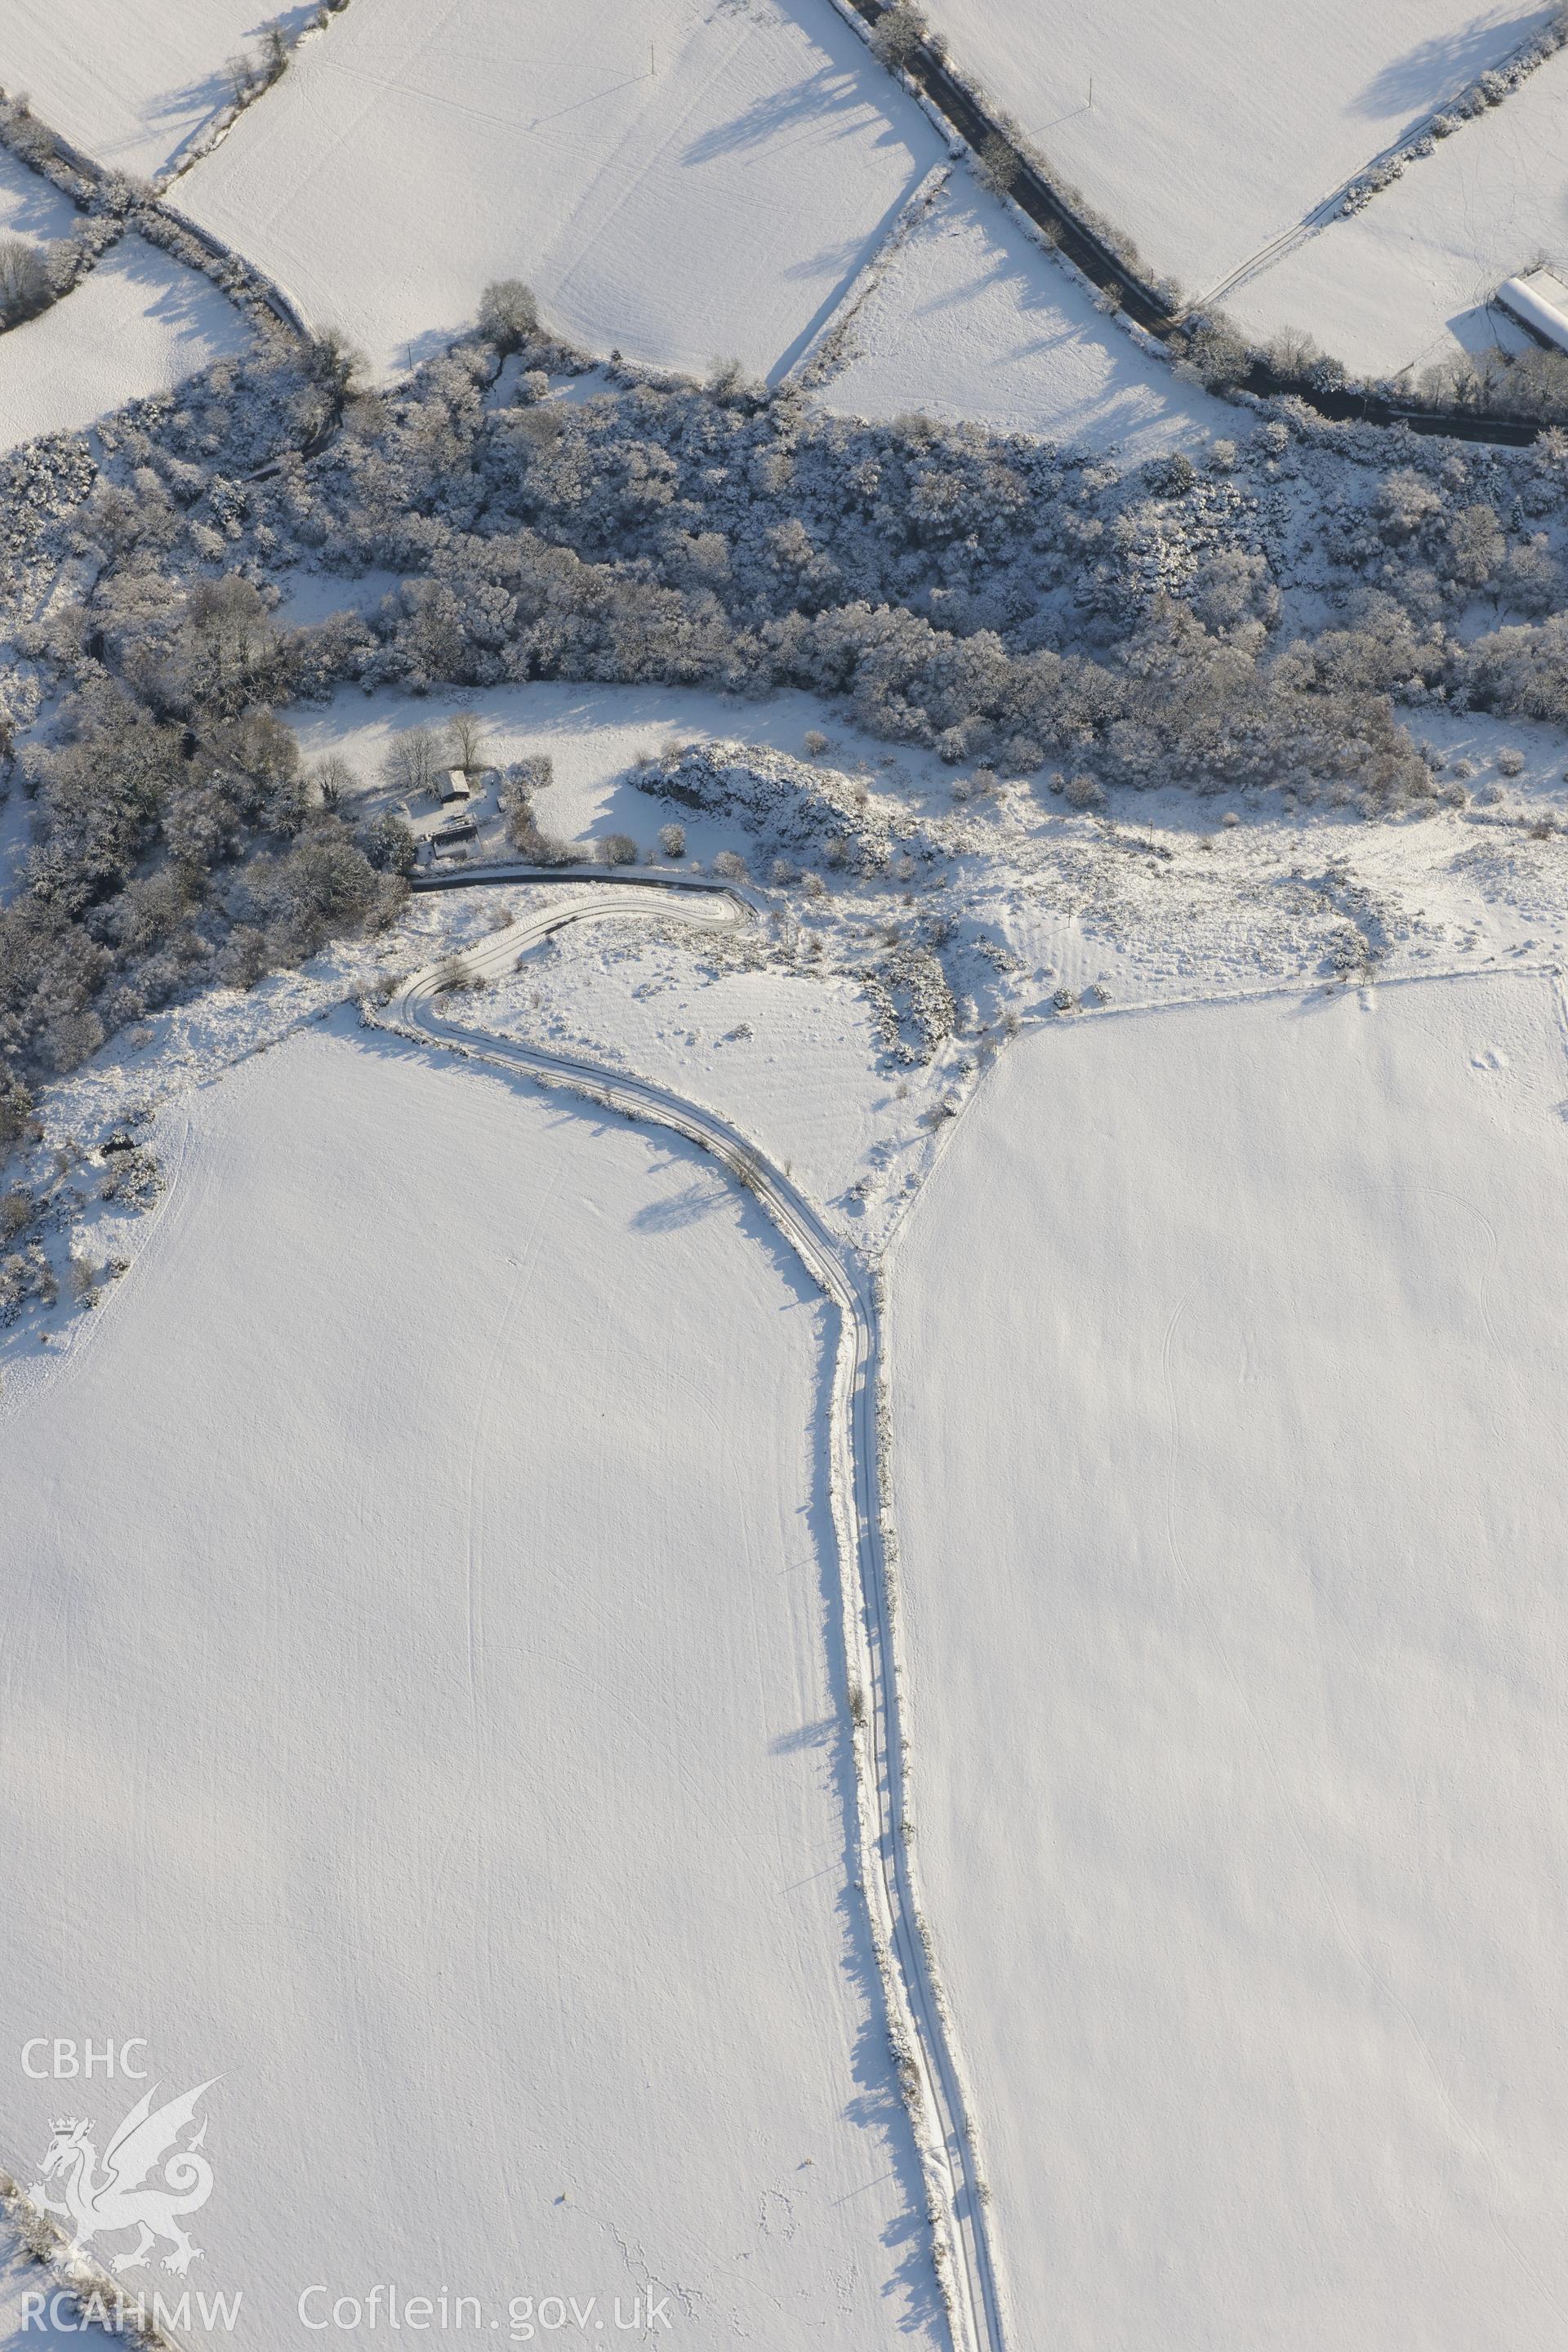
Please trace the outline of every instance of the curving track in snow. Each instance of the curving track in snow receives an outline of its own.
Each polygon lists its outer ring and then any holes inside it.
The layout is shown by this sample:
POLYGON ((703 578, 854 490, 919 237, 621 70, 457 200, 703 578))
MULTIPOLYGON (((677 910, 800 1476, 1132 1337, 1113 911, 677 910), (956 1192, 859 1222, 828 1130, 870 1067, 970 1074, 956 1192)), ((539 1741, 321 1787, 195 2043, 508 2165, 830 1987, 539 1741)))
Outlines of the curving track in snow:
MULTIPOLYGON (((573 1055, 559 1055, 447 1017, 442 1005, 453 982, 447 959, 405 977, 384 1008, 365 1007, 368 1021, 479 1060, 494 1061, 619 1112, 670 1129, 709 1153, 752 1192, 838 1314, 828 1439, 846 1655, 865 1703, 853 1710, 861 1867, 901 2079, 915 2124, 955 2352, 1005 2352, 1002 2303, 967 2103, 928 1950, 908 1845, 902 1717, 879 1495, 879 1322, 869 1275, 843 1252, 796 1186, 727 1120, 656 1084, 573 1055)), ((719 884, 630 875, 567 884, 573 895, 525 915, 462 951, 461 963, 476 983, 508 977, 529 950, 554 931, 578 922, 632 917, 681 920, 700 930, 736 930, 756 919, 750 898, 719 884)), ((426 888, 563 881, 558 872, 515 866, 433 877, 426 888)))

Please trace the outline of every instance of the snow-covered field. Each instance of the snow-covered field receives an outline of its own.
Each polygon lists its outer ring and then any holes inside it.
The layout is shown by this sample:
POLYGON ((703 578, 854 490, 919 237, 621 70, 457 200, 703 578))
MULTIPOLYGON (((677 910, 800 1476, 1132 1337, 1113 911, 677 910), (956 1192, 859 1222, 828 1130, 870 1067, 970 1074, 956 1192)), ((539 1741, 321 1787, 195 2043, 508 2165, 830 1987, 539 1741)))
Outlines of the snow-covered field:
MULTIPOLYGON (((831 1541, 819 1455, 821 1336, 816 1298, 754 1208, 690 1151, 343 1024, 266 1055, 166 1116, 174 1183, 138 1264, 68 1362, 9 1405, 5 1515, 13 1579, 5 1729, 8 1874, 31 1899, 6 1906, 0 1952, 8 2015, 144 2037, 167 2092, 214 2078, 199 2284, 244 2290, 247 2341, 309 2341, 296 2311, 301 2289, 475 2294, 504 2327, 510 2297, 666 2295, 671 2342, 865 2345, 935 2340, 921 2203, 847 1863, 848 1759, 830 1612, 831 1541)), ((63 2086, 3 2076, 0 2146, 41 2157, 63 2086)))
POLYGON ((471 320, 487 280, 516 275, 533 285, 552 325, 584 345, 690 368, 732 354, 755 373, 783 373, 829 312, 940 151, 936 131, 889 79, 826 0, 616 0, 595 11, 591 40, 577 16, 538 0, 455 0, 434 18, 422 0, 363 0, 301 48, 288 75, 182 183, 182 205, 268 270, 317 323, 342 328, 384 373, 429 353, 471 320))
POLYGON ((0 238, 22 238, 40 245, 68 236, 79 216, 70 200, 5 148, 0 148, 0 238))
POLYGON ((1352 217, 1335 221, 1236 289, 1228 305, 1249 331, 1265 337, 1284 324, 1306 324, 1324 345, 1357 372, 1389 374, 1443 357, 1458 343, 1470 349, 1526 341, 1513 323, 1489 306, 1500 282, 1542 259, 1568 263, 1568 52, 1559 52, 1496 108, 1463 125, 1352 217))
MULTIPOLYGON (((1351 0, 1314 0, 1289 9, 1261 10, 1246 0, 1209 0, 1200 10, 1151 8, 1145 0, 1112 0, 1090 10, 1062 0, 936 0, 926 13, 949 37, 955 62, 982 79, 1000 108, 1014 114, 1070 182, 1138 242, 1152 266, 1177 277, 1197 297, 1300 219, 1440 104, 1518 46, 1553 14, 1550 6, 1476 8, 1468 0, 1390 0, 1373 9, 1351 0)), ((1327 322, 1303 320, 1327 342, 1327 322)))
POLYGON ((512 981, 454 1005, 451 1017, 560 1053, 576 1053, 652 1077, 733 1122, 823 1210, 832 1229, 850 1243, 871 1246, 908 1199, 935 1156, 935 1138, 921 1122, 952 1081, 951 1066, 909 1072, 889 1068, 870 1009, 855 980, 801 962, 792 976, 703 956, 700 941, 648 940, 647 921, 566 932, 530 954, 512 981))
POLYGON ((62 2303, 50 2309, 55 2283, 14 2246, 4 2221, 0 2220, 0 2352, 103 2352, 115 2339, 107 2332, 91 2326, 83 2330, 76 2308, 62 2303), (41 2315, 36 2298, 41 2294, 46 2298, 41 2315))
POLYGON ((173 387, 221 357, 242 352, 251 338, 241 314, 208 279, 132 235, 113 247, 66 297, 38 316, 0 336, 0 449, 13 447, 47 432, 77 430, 126 402, 173 387))
MULTIPOLYGON (((562 2337, 837 2352, 1558 2352, 1568 2323, 1568 2060, 1556 2022, 1567 1948, 1563 1412, 1568 1361, 1568 770, 1562 728, 1494 714, 1555 708, 1550 644, 1472 640, 1563 601, 1555 460, 1290 425, 1185 385, 993 195, 830 0, 365 0, 283 12, 289 67, 228 128, 228 60, 268 29, 229 0, 11 0, 0 84, 106 167, 178 178, 178 205, 394 377, 467 331, 487 281, 516 276, 590 362, 515 352, 485 403, 520 402, 512 452, 447 427, 440 373, 317 433, 324 372, 308 350, 83 448, 14 460, 0 667, 0 1550, 8 1576, 0 1685, 0 2168, 31 2185, 65 2110, 103 2147, 142 2084, 207 2087, 193 2289, 243 2296, 241 2325, 179 2333, 261 2349, 398 2326, 384 2299, 430 2296, 500 2343, 562 2337), (729 357, 836 414, 737 394, 604 407, 591 500, 542 462, 569 404, 625 381, 609 353, 695 373, 729 357), (399 899, 364 859, 501 856, 521 807, 558 872, 399 899), (53 2036, 146 2045, 150 2077, 49 2080, 3 2053, 53 2036), (179 602, 220 570, 253 582, 280 625, 379 612, 379 645, 265 644, 244 589, 179 602), (843 1572, 875 1622, 880 1475, 909 1769, 879 1638, 842 1656, 843 1572), (1389 755, 1373 695, 1296 708, 1305 635, 1326 682, 1387 677, 1425 766, 1389 755), (516 619, 409 641, 415 563, 516 619), (738 1171, 610 1106, 634 1077, 668 1090, 738 1171), (601 1066, 594 1105, 498 1066, 502 1039, 601 1066), (650 683, 450 684, 565 667, 746 680, 754 695, 650 683), (248 696, 400 676, 291 706, 305 794, 248 696), (732 922, 605 884, 724 877, 732 922), (888 456, 840 416, 973 424, 888 456), (379 1027, 439 985, 445 1046, 379 1027), (389 753, 420 726, 438 756, 417 790, 389 753), (581 570, 631 555, 647 608, 581 570), (841 1327, 765 1212, 768 1200, 844 1309, 841 1327), (102 951, 101 1045, 73 993, 102 951), (1181 727, 1115 676, 1168 680, 1181 727), (373 898, 384 929, 321 940, 373 898), (1010 2324, 984 2316, 993 2241, 1010 2324), (986 427, 1076 453, 986 449, 986 427)), ((1497 279, 1568 246, 1567 51, 1346 221, 1307 234, 1315 208, 1553 13, 1425 0, 1170 10, 923 0, 961 68, 1186 292, 1381 371, 1491 339, 1497 279)), ((218 288, 129 236, 56 307, 0 338, 0 449, 92 421, 248 346, 218 288)), ((72 206, 0 149, 0 236, 63 237, 72 206)), ((22 2321, 26 2269, 0 2215, 0 2352, 63 2339, 22 2321)))
MULTIPOLYGON (((232 99, 224 67, 237 53, 256 54, 269 13, 251 0, 118 0, 108 9, 98 0, 8 0, 0 37, 0 84, 13 93, 27 92, 37 115, 99 163, 132 174, 149 177, 176 159, 182 147, 232 99)), ((313 11, 295 4, 271 13, 291 36, 313 11)))
POLYGON ((1516 975, 1089 1021, 1033 1037, 1004 1059, 913 1212, 891 1265, 894 1458, 919 1843, 929 1914, 970 2064, 1017 2309, 1043 2314, 1064 2352, 1142 2352, 1149 2345, 1512 2352, 1560 2345, 1567 2300, 1568 2064, 1558 2026, 1568 1928, 1562 1866, 1568 1625, 1562 1588, 1568 1066, 1558 983, 1516 975))
POLYGON ((1031 433, 1098 450, 1116 446, 1131 462, 1236 431, 1236 413, 1187 384, 1097 310, 1081 280, 1047 257, 1008 214, 963 173, 942 194, 871 284, 846 324, 843 364, 824 385, 828 406, 875 417, 894 417, 916 409, 949 421, 972 419, 994 430, 1031 433))

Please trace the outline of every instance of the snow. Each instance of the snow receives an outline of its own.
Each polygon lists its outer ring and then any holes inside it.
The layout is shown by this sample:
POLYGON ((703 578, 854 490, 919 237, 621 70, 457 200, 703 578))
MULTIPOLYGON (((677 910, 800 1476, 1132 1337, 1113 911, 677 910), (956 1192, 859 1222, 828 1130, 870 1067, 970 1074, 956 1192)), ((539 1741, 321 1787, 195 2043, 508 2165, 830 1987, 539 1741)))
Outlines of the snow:
POLYGON ((1035 1034, 1002 1059, 914 1209, 890 1265, 893 1465, 920 1853, 928 1914, 977 2095, 983 2151, 1018 2311, 1047 2311, 1062 2352, 1216 2345, 1518 2352, 1561 2344, 1568 2281, 1560 2220, 1568 2184, 1568 2060, 1557 2025, 1568 1932, 1561 1865, 1568 1622, 1559 1571, 1567 1486, 1561 1446, 1568 1283, 1558 1232, 1568 1146, 1563 1011, 1555 981, 1497 976, 1083 1021, 1035 1034))
MULTIPOLYGON (((13 1581, 5 1730, 8 1873, 32 1899, 6 1906, 0 1956, 11 2012, 35 2031, 142 2036, 169 2093, 214 2076, 199 2284, 241 2290, 256 2341, 296 2340, 300 2290, 471 2294, 503 2314, 511 2296, 666 2294, 683 2343, 937 2340, 919 2180, 887 2049, 864 1916, 847 1883, 853 1804, 820 1449, 824 1332, 816 1296, 752 1203, 688 1148, 360 1029, 343 1015, 165 1110, 160 1131, 174 1180, 140 1257, 54 1381, 3 1407, 13 1581)), ((41 2155, 60 2088, 0 2076, 0 2143, 41 2155)))
MULTIPOLYGON (((902 777, 945 783, 950 776, 934 754, 902 748, 896 763, 883 741, 859 733, 814 697, 787 690, 753 702, 700 688, 542 683, 453 693, 449 698, 417 701, 392 690, 342 689, 324 710, 289 713, 307 760, 334 752, 347 761, 365 783, 368 803, 385 796, 376 790, 381 764, 395 734, 420 724, 438 731, 451 711, 467 710, 481 722, 487 756, 500 765, 542 751, 552 760, 555 780, 534 801, 540 826, 563 840, 585 843, 608 831, 626 831, 645 853, 653 847, 658 828, 676 818, 685 825, 690 856, 706 861, 721 849, 750 847, 743 826, 674 806, 637 782, 637 762, 645 754, 651 760, 667 742, 744 737, 799 755, 807 730, 831 729, 829 759, 837 765, 897 767, 902 777)), ((330 575, 303 574, 289 597, 300 595, 331 611, 353 602, 352 583, 316 587, 330 575)), ((503 845, 489 802, 491 840, 483 842, 487 853, 499 855, 503 845)))
POLYGON ((1136 241, 1155 268, 1179 276, 1193 297, 1206 291, 1550 19, 1552 8, 1475 10, 1470 0, 1389 0, 1372 9, 1354 0, 1308 0, 1290 9, 1260 10, 1249 0, 1206 0, 1201 10, 1151 9, 1147 0, 1107 0, 1095 9, 1048 0, 934 0, 928 16, 947 37, 957 66, 985 82, 999 108, 1015 115, 1065 178, 1136 241))
POLYGON ((12 2242, 6 2225, 0 2219, 0 2352, 70 2352, 73 2346, 80 2352, 85 2335, 86 2352, 105 2352, 114 2338, 98 2327, 81 2328, 74 2305, 63 2302, 53 2307, 58 2325, 51 2324, 50 2299, 58 2290, 58 2280, 29 2261, 12 2242), (32 2299, 41 2294, 46 2298, 41 2316, 32 2299))
POLYGON ((0 801, 0 906, 5 903, 18 886, 23 860, 30 845, 32 812, 21 792, 9 784, 0 801))
POLYGON ((1189 448, 1237 429, 1237 412, 1177 380, 1170 368, 1097 310, 1081 280, 1044 254, 1015 219, 964 175, 942 194, 868 291, 853 317, 847 362, 822 394, 826 405, 847 413, 887 419, 917 410, 948 421, 970 419, 995 431, 1031 433, 1099 451, 1116 447, 1133 462, 1177 446, 1189 448))
MULTIPOLYGON (((10 91, 27 93, 39 118, 102 165, 148 178, 167 166, 202 126, 233 100, 223 67, 237 52, 256 53, 268 14, 251 0, 119 0, 107 11, 99 0, 7 0, 0 79, 10 91)), ((289 33, 312 11, 299 5, 274 13, 289 33)))
POLYGON ((575 16, 538 0, 454 0, 433 19, 423 0, 356 5, 301 50, 287 76, 182 183, 182 207, 270 271, 316 322, 342 328, 384 374, 430 353, 473 318, 488 280, 518 276, 534 287, 549 323, 582 345, 697 370, 731 353, 753 372, 782 373, 814 334, 940 152, 936 132, 825 1, 606 0, 586 42, 575 16))
POLYGON ((26 238, 42 244, 67 236, 79 219, 76 208, 68 197, 7 150, 0 146, 0 236, 26 238))
POLYGON ((44 433, 78 430, 127 401, 172 388, 219 358, 242 352, 251 338, 242 317, 210 281, 132 235, 119 241, 68 294, 39 316, 0 336, 0 449, 14 447, 44 433))
POLYGON ((793 972, 731 968, 688 940, 649 940, 647 921, 567 931, 526 957, 514 980, 451 1004, 447 1017, 561 1053, 579 1053, 662 1083, 734 1124, 818 1206, 839 1239, 869 1247, 903 1206, 934 1156, 935 1137, 919 1122, 952 1082, 949 1067, 911 1072, 889 1066, 869 1007, 854 980, 805 964, 793 972))
POLYGON ((1302 325, 1354 370, 1381 374, 1426 364, 1455 351, 1523 341, 1517 329, 1490 305, 1500 283, 1542 259, 1568 264, 1563 207, 1568 204, 1568 52, 1558 52, 1494 109, 1465 123, 1353 216, 1333 222, 1235 291, 1228 305, 1249 332, 1266 334, 1285 323, 1302 325))

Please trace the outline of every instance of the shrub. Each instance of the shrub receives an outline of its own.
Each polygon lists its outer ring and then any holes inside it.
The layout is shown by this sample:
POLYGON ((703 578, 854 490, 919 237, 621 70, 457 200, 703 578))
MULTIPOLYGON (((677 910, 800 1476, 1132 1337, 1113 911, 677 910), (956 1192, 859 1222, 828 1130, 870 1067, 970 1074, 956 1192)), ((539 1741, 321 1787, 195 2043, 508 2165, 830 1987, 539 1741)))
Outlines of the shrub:
POLYGON ((41 249, 20 238, 0 238, 0 326, 10 327, 47 308, 53 295, 46 258, 41 249))
POLYGON ((1171 499, 1184 496, 1192 489, 1197 478, 1196 471, 1190 459, 1178 452, 1150 460, 1143 468, 1143 478, 1152 496, 1171 499))
POLYGON ((871 47, 883 63, 895 68, 904 68, 920 47, 925 32, 924 19, 909 0, 893 0, 878 19, 872 35, 871 47))
POLYGON ((632 837, 622 832, 612 832, 601 837, 597 846, 600 862, 607 866, 619 866, 637 864, 637 846, 632 837))
POLYGON ((823 756, 829 750, 830 739, 819 729, 811 729, 806 731, 803 740, 803 747, 808 758, 815 760, 823 756))
POLYGON ((712 862, 712 871, 725 880, 742 883, 748 877, 748 868, 744 858, 736 852, 726 850, 717 854, 712 862))
POLYGON ((1007 194, 1016 184, 1021 171, 1020 159, 1010 142, 999 132, 991 131, 984 141, 974 163, 975 175, 984 186, 998 194, 1007 194))
POLYGON ((32 1097, 21 1079, 0 1069, 0 1150, 4 1150, 22 1139, 27 1130, 32 1110, 32 1097))
POLYGON ((521 856, 531 863, 544 866, 558 866, 576 863, 580 855, 576 847, 542 832, 538 826, 528 799, 524 796, 516 800, 508 811, 507 828, 509 839, 521 856))
POLYGON ((330 810, 338 811, 346 800, 355 795, 359 789, 359 780, 351 765, 338 754, 328 754, 314 764, 308 780, 314 785, 321 803, 330 810))
POLYGON ((1071 806, 1079 810, 1101 810, 1106 804, 1106 795, 1103 788, 1090 773, 1083 772, 1072 776, 1066 785, 1066 795, 1071 806))
POLYGON ((1497 755, 1496 764, 1500 772, 1507 777, 1512 778, 1521 773, 1526 764, 1523 753, 1518 750, 1510 747, 1500 750, 1497 755))
POLYGON ((1232 386, 1244 383, 1251 368, 1251 354, 1245 340, 1232 324, 1220 315, 1202 318, 1173 340, 1172 347, 1206 386, 1232 386))
POLYGON ((684 856, 686 845, 686 829, 679 823, 670 823, 660 827, 658 836, 658 848, 669 858, 678 860, 684 856))
POLYGON ((504 353, 517 349, 535 336, 539 323, 537 301, 531 289, 520 280, 507 279, 488 284, 481 295, 478 320, 480 334, 504 353))
POLYGON ((367 363, 364 356, 340 330, 328 326, 317 335, 310 352, 310 377, 324 394, 330 420, 341 417, 350 396, 356 392, 363 379, 367 363))
POLYGON ((258 927, 242 923, 235 925, 215 964, 216 977, 223 985, 246 992, 254 987, 271 967, 265 934, 258 927))
POLYGON ((386 811, 373 818, 359 835, 359 845, 373 868, 407 877, 417 865, 417 845, 415 835, 405 820, 395 811, 386 811))

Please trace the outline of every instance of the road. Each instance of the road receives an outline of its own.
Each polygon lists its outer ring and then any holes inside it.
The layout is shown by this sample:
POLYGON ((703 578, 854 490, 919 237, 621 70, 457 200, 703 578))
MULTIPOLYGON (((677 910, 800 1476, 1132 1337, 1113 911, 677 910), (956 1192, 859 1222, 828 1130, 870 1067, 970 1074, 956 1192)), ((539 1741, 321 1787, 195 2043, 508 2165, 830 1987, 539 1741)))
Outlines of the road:
MULTIPOLYGON (((792 1181, 727 1120, 658 1085, 574 1055, 556 1055, 447 1016, 447 959, 406 976, 383 1008, 366 1007, 366 1020, 407 1035, 516 1069, 616 1111, 676 1131, 715 1159, 752 1192, 837 1313, 828 1451, 846 1658, 865 1698, 854 1726, 862 1875, 889 2009, 890 2032, 916 2130, 934 2223, 954 2352, 1005 2352, 1006 2341, 990 2222, 980 2189, 967 2101, 931 1964, 908 1840, 902 1712, 879 1496, 879 1320, 869 1272, 846 1253, 792 1181)), ((476 984, 505 979, 542 940, 574 923, 639 916, 710 931, 735 930, 756 920, 758 902, 746 891, 671 877, 575 878, 521 866, 483 873, 471 867, 430 879, 426 888, 543 883, 566 893, 464 949, 461 961, 476 984)))
MULTIPOLYGON (((1089 226, 1056 189, 990 108, 928 36, 903 59, 903 71, 974 152, 1005 151, 1010 161, 1009 197, 1042 229, 1093 286, 1113 292, 1124 315, 1164 341, 1277 253, 1268 247, 1211 292, 1173 310, 1163 294, 1089 226)), ((1402 424, 1419 433, 1505 446, 1529 446, 1545 427, 1545 419, 1417 405, 1354 386, 1321 383, 1281 374, 1259 357, 1239 388, 1263 397, 1288 394, 1331 421, 1364 421, 1382 425, 1402 424)), ((1346 183, 1301 222, 1291 226, 1278 241, 1278 251, 1331 220, 1352 182, 1346 183)), ((894 0, 834 0, 873 29, 894 4, 894 0)))

